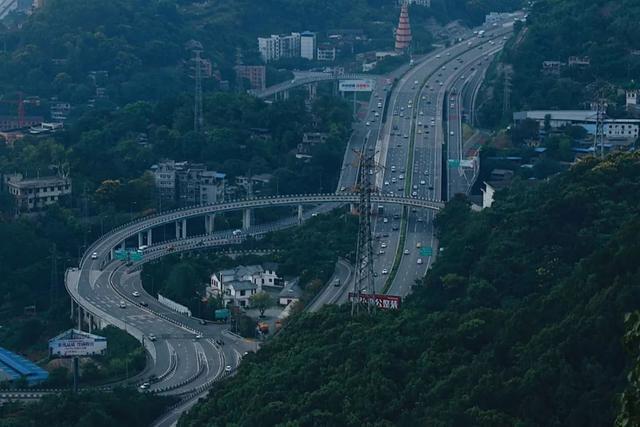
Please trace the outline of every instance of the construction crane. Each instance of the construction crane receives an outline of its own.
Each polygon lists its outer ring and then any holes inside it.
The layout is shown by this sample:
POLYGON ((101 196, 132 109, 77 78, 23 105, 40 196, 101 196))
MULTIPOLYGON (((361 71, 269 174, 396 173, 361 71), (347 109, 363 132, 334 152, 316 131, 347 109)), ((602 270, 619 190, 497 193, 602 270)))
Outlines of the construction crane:
POLYGON ((18 92, 18 100, 10 100, 0 99, 0 103, 11 104, 17 104, 18 127, 21 128, 25 126, 25 106, 24 108, 25 103, 22 92, 18 92))

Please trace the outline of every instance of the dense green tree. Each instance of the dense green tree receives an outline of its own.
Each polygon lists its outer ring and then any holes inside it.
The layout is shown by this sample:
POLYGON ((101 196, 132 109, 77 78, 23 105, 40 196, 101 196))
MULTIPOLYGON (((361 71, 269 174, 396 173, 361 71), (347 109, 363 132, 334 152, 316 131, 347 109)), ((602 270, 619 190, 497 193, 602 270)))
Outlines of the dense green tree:
MULTIPOLYGON (((399 312, 379 312, 373 317, 352 318, 347 307, 328 307, 318 313, 298 315, 254 356, 245 358, 237 374, 214 390, 206 401, 194 407, 180 422, 180 426, 259 425, 301 424, 310 425, 447 425, 511 426, 515 425, 592 426, 611 425, 618 413, 617 396, 626 385, 628 364, 621 340, 625 331, 624 314, 640 309, 638 253, 640 169, 640 154, 610 156, 603 160, 585 159, 566 172, 538 184, 521 183, 498 193, 493 207, 476 214, 463 197, 456 197, 438 216, 437 223, 442 252, 424 280, 404 302, 399 312)), ((624 420, 636 418, 635 375, 624 399, 624 420)), ((626 339, 635 356, 637 352, 637 315, 626 325, 634 333, 626 339)))

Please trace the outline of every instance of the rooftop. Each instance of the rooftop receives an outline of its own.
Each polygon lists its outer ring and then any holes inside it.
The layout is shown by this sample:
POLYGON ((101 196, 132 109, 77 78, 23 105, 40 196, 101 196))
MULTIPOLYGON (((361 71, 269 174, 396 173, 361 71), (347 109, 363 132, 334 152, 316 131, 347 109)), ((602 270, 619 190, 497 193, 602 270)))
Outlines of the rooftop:
POLYGON ((56 185, 68 184, 70 180, 68 178, 56 176, 33 178, 23 178, 21 174, 17 174, 8 176, 7 184, 17 187, 22 188, 49 186, 56 185))
POLYGON ((240 281, 234 281, 236 280, 226 283, 227 288, 228 287, 234 287, 232 288, 236 291, 251 290, 257 289, 257 285, 253 284, 251 281, 244 280, 240 281))
POLYGON ((13 381, 25 377, 27 381, 30 385, 45 381, 48 377, 48 372, 38 366, 29 360, 19 355, 1 347, 0 348, 0 379, 4 380, 13 381))

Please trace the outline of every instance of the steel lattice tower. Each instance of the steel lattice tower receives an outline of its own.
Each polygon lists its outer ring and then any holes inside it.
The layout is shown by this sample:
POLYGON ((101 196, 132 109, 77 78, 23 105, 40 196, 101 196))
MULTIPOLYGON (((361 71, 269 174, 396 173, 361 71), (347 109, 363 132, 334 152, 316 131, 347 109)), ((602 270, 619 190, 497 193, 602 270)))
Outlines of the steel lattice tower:
POLYGON ((202 51, 198 49, 194 49, 193 52, 194 56, 195 78, 194 112, 194 131, 199 133, 202 129, 203 123, 203 105, 202 82, 202 62, 201 55, 202 51))
POLYGON ((373 242, 371 230, 371 195, 374 190, 371 180, 372 172, 375 168, 374 153, 370 149, 371 153, 362 153, 360 159, 357 190, 360 196, 358 205, 359 221, 356 256, 356 270, 353 293, 352 306, 352 316, 359 314, 360 310, 366 309, 368 313, 372 313, 375 309, 375 300, 371 297, 360 298, 362 294, 375 295, 374 273, 373 242))

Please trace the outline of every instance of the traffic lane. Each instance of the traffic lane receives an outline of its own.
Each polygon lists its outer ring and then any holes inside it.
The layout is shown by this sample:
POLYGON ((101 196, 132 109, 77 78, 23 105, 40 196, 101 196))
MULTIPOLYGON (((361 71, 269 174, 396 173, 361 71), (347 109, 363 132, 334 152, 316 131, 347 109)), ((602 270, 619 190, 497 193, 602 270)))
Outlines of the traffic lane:
POLYGON ((321 293, 316 299, 307 309, 308 311, 315 312, 317 311, 325 305, 330 303, 339 296, 339 293, 349 286, 351 280, 348 280, 351 275, 350 267, 343 262, 337 261, 335 267, 333 274, 321 292, 321 293), (335 287, 336 280, 338 280, 339 285, 335 287))

